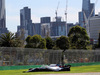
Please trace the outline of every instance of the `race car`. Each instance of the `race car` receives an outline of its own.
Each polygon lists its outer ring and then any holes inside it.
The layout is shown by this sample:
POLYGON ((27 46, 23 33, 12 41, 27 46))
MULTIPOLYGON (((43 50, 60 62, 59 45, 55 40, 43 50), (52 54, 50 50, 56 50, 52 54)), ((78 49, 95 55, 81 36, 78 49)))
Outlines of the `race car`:
POLYGON ((48 65, 45 66, 44 64, 42 67, 38 68, 31 68, 27 71, 24 71, 24 73, 29 72, 40 72, 44 71, 42 72, 47 71, 70 71, 70 69, 71 65, 67 65, 63 66, 56 64, 52 64, 48 66, 48 65))

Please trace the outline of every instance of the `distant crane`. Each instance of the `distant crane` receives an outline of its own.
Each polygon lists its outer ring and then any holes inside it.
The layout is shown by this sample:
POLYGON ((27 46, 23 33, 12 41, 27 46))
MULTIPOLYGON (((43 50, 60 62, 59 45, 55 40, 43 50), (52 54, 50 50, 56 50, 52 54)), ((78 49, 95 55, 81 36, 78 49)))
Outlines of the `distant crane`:
POLYGON ((55 12, 56 16, 56 21, 58 16, 58 11, 60 2, 58 2, 58 4, 57 8, 55 12))
POLYGON ((67 16, 68 4, 68 0, 66 0, 66 5, 65 14, 66 26, 66 37, 68 33, 67 30, 67 16))

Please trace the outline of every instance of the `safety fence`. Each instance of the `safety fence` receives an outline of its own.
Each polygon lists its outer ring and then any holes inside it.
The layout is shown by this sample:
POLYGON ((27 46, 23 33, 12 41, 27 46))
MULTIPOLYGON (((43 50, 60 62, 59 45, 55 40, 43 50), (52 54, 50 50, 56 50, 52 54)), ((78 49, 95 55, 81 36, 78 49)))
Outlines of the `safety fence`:
MULTIPOLYGON (((61 64, 62 62, 62 50, 44 50, 40 49, 24 48, 0 48, 0 66, 10 66, 25 65, 41 65, 45 64, 43 65, 54 64, 61 64)), ((63 60, 65 64, 68 64, 71 63, 69 64, 82 63, 80 64, 85 63, 93 63, 100 62, 100 50, 66 50, 63 55, 64 59, 65 60, 63 60)))

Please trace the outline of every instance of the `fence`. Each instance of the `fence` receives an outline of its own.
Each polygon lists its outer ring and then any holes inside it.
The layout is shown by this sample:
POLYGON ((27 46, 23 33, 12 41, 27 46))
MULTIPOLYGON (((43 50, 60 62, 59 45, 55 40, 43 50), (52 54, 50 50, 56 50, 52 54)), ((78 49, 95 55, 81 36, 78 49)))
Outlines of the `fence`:
MULTIPOLYGON (((0 66, 5 66, 20 65, 36 65, 51 64, 61 64, 62 50, 46 50, 38 49, 22 48, 0 48, 0 66)), ((66 52, 64 52, 64 63, 83 63, 96 62, 100 62, 100 50, 66 50, 66 52)))

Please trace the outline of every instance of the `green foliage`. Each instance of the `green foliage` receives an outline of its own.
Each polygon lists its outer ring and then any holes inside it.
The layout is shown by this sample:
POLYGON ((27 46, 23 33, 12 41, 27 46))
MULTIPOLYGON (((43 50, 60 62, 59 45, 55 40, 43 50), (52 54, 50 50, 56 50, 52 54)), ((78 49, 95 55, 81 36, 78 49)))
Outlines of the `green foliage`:
POLYGON ((13 40, 12 47, 22 47, 22 41, 18 39, 14 39, 16 40, 13 40))
POLYGON ((100 49, 100 32, 99 35, 98 42, 98 46, 100 49))
POLYGON ((86 31, 86 29, 79 26, 75 26, 71 28, 68 35, 69 36, 71 48, 75 47, 74 48, 76 47, 76 49, 86 49, 86 47, 89 43, 89 37, 86 31))
POLYGON ((68 37, 64 36, 62 36, 56 40, 56 46, 63 50, 69 49, 70 46, 68 37))
POLYGON ((35 35, 33 36, 28 36, 26 39, 27 44, 26 45, 25 47, 28 48, 36 48, 45 49, 46 47, 46 40, 44 39, 39 35, 35 35))
POLYGON ((11 47, 14 39, 14 34, 12 33, 4 33, 6 34, 2 34, 0 37, 1 46, 6 47, 11 47))
POLYGON ((2 34, 0 37, 0 46, 3 47, 20 47, 21 43, 21 41, 15 37, 14 33, 9 32, 9 33, 2 34))
POLYGON ((32 48, 33 47, 32 44, 31 42, 30 44, 31 36, 28 36, 26 39, 27 44, 24 46, 27 48, 32 48))
POLYGON ((45 39, 41 39, 39 46, 40 49, 46 49, 46 40, 45 39))
POLYGON ((53 49, 54 43, 54 41, 49 37, 44 38, 46 39, 46 48, 49 49, 53 49))
POLYGON ((88 45, 87 48, 87 50, 92 50, 93 48, 93 46, 92 45, 88 45))
POLYGON ((31 36, 30 35, 26 38, 26 42, 29 43, 30 41, 31 36))
POLYGON ((39 44, 42 38, 40 35, 35 35, 31 37, 30 42, 32 43, 39 44))
POLYGON ((60 50, 60 48, 55 45, 54 44, 53 50, 60 50))

